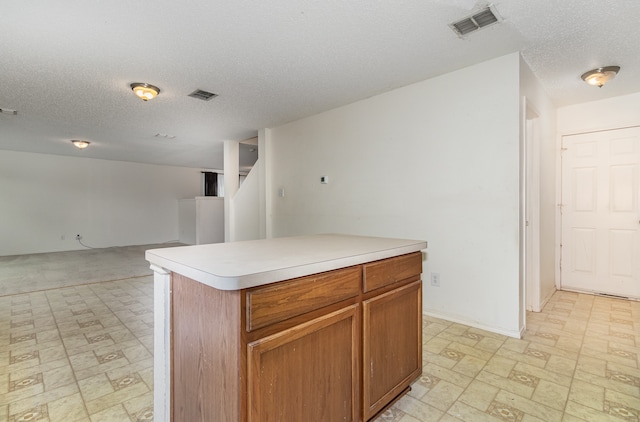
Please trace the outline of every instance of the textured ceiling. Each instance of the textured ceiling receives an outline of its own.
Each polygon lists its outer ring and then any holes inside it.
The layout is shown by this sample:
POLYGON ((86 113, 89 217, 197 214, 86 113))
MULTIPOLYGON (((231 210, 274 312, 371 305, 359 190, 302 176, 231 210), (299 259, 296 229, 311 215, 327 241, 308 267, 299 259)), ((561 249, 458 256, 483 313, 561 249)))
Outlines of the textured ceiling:
POLYGON ((222 141, 252 138, 260 128, 272 127, 512 52, 519 51, 558 106, 562 106, 640 91, 640 32, 637 27, 640 10, 639 0, 503 0, 493 3, 504 21, 460 40, 447 25, 471 14, 488 3, 465 0, 273 0, 265 1, 145 0, 131 1, 61 0, 3 2, 0 18, 0 108, 19 110, 17 115, 0 114, 0 149, 15 150, 207 168, 222 168, 222 141), (585 85, 578 77, 588 69, 615 64, 623 68, 615 80, 601 89, 585 85), (162 92, 154 101, 144 102, 133 96, 128 84, 141 81, 159 86, 162 92), (220 95, 207 103, 186 96, 197 88, 220 95), (93 144, 83 152, 72 147, 69 139, 87 139, 93 144))

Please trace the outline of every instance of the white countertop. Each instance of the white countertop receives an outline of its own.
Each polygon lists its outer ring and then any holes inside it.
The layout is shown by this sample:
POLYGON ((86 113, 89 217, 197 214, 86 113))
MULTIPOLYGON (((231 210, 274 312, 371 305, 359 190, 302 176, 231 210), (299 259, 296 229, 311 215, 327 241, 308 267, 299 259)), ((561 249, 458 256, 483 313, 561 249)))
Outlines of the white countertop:
POLYGON ((341 268, 414 252, 425 249, 427 245, 426 241, 331 234, 315 235, 200 245, 147 250, 145 256, 150 263, 166 270, 178 273, 220 290, 237 290, 341 268))

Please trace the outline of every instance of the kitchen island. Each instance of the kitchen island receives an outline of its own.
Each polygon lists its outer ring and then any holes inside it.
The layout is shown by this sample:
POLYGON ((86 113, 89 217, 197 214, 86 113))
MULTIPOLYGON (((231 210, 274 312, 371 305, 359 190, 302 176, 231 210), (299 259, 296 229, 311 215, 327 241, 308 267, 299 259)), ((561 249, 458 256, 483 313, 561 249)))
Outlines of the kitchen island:
POLYGON ((366 421, 372 419, 408 390, 410 385, 421 373, 422 356, 421 337, 421 281, 423 241, 342 235, 313 235, 307 236, 147 250, 146 257, 154 271, 154 412, 156 421, 252 421, 366 421))

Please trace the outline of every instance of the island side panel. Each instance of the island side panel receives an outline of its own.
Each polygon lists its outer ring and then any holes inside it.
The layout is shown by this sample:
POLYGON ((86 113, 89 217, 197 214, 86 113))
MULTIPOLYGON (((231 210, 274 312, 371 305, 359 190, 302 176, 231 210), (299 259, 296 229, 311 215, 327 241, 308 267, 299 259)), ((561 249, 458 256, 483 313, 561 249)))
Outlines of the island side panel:
POLYGON ((152 264, 151 268, 154 272, 154 419, 158 422, 169 422, 171 413, 170 403, 171 379, 171 367, 170 363, 171 343, 170 332, 171 310, 170 305, 171 297, 170 293, 171 273, 162 268, 152 264))
POLYGON ((210 421, 235 422, 240 421, 240 320, 240 291, 223 291, 210 287, 174 272, 172 278, 172 418, 172 422, 206 422, 210 421))

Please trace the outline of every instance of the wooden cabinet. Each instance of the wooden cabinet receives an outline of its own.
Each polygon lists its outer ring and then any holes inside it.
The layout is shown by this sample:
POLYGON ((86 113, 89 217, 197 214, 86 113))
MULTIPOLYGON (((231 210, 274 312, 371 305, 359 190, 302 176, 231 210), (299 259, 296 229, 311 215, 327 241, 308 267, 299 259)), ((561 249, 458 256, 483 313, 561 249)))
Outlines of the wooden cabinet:
POLYGON ((363 302, 363 397, 364 419, 368 420, 382 410, 398 396, 402 394, 421 373, 422 361, 421 322, 421 282, 418 280, 363 302))
POLYGON ((422 269, 422 256, 419 252, 373 262, 363 265, 363 291, 365 293, 391 286, 399 282, 418 277, 420 276, 422 269))
POLYGON ((357 296, 359 295, 362 276, 359 266, 347 268, 281 282, 245 290, 245 299, 246 331, 250 332, 295 318, 357 296))
POLYGON ((221 291, 176 274, 172 274, 172 421, 234 421, 251 422, 296 421, 313 422, 370 420, 406 391, 421 372, 421 253, 416 253, 238 291, 221 291))
POLYGON ((360 421, 359 383, 360 353, 360 306, 358 302, 362 277, 360 266, 356 266, 245 290, 244 314, 246 318, 247 366, 246 384, 249 410, 247 420, 251 422, 303 421, 360 421))
POLYGON ((247 369, 249 416, 249 422, 286 421, 359 421, 359 358, 358 305, 354 304, 324 316, 248 344, 247 369))

